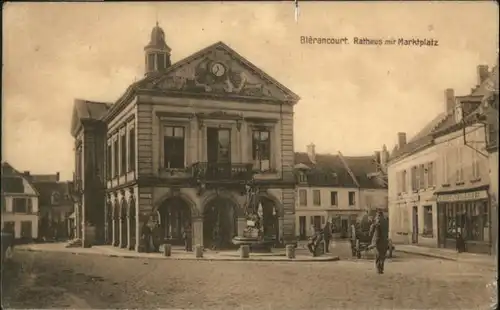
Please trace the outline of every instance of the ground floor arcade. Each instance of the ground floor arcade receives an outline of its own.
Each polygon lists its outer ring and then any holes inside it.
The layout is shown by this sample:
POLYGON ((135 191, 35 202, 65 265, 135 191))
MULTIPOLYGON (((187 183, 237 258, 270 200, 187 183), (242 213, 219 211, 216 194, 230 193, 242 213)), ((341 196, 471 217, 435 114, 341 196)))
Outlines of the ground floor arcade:
MULTIPOLYGON (((107 199, 105 229, 106 243, 119 247, 137 251, 158 250, 160 245, 166 243, 175 245, 184 243, 185 236, 191 239, 193 245, 202 245, 206 248, 229 248, 234 247, 232 241, 235 236, 242 235, 247 225, 247 220, 245 215, 246 197, 239 192, 227 190, 208 190, 200 194, 193 188, 181 188, 173 189, 164 187, 152 188, 140 188, 136 187, 110 192, 107 199), (145 238, 148 234, 152 237, 145 238)), ((294 236, 294 226, 293 201, 287 201, 283 199, 283 192, 287 189, 271 189, 261 192, 260 199, 263 233, 266 238, 273 238, 278 243, 286 237, 294 236)))

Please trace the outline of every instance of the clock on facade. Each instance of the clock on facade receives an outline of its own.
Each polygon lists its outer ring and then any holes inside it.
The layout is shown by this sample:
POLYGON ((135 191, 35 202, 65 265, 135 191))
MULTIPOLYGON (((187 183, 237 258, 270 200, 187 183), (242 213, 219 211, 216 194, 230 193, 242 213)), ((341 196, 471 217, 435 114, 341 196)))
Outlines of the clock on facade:
POLYGON ((226 70, 225 66, 221 63, 215 62, 217 63, 213 63, 210 69, 211 73, 217 77, 220 77, 224 75, 226 71, 226 70))

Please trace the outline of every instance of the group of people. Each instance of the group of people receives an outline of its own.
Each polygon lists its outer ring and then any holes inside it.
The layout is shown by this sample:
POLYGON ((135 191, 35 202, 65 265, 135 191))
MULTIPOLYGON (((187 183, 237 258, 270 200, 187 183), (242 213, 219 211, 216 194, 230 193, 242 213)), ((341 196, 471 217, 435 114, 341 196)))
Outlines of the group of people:
MULTIPOLYGON (((371 237, 372 242, 371 247, 375 249, 376 257, 375 263, 378 274, 383 274, 386 256, 389 245, 389 233, 388 220, 384 215, 382 211, 377 211, 375 218, 369 225, 369 234, 371 237)), ((330 218, 323 228, 314 227, 314 234, 309 238, 307 246, 310 252, 316 257, 318 248, 322 244, 324 244, 324 252, 328 254, 333 232, 333 225, 330 218)))
MULTIPOLYGON (((156 252, 160 250, 160 244, 164 242, 162 235, 161 230, 159 223, 155 223, 152 228, 150 226, 146 225, 143 226, 141 234, 141 242, 144 247, 146 252, 156 252)), ((182 237, 184 244, 185 251, 189 252, 192 251, 192 230, 191 225, 188 221, 184 226, 182 237)))

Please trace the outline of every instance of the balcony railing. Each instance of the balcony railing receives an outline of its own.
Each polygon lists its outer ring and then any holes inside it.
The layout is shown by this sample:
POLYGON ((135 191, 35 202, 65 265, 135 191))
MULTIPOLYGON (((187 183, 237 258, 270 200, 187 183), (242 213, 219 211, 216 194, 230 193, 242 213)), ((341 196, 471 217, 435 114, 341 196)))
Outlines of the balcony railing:
POLYGON ((192 173, 194 178, 203 180, 208 181, 246 181, 251 180, 253 174, 252 169, 253 165, 250 163, 215 163, 199 162, 192 165, 192 173))

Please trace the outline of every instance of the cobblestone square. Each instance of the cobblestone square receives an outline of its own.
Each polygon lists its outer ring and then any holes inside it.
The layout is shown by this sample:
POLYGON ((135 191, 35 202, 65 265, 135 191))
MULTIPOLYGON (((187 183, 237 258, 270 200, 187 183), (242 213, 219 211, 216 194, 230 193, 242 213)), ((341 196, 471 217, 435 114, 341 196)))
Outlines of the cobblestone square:
POLYGON ((494 273, 492 269, 475 265, 399 254, 387 263, 385 275, 377 275, 371 259, 345 259, 335 262, 287 263, 265 262, 234 262, 166 260, 74 255, 65 253, 20 251, 15 254, 14 262, 6 266, 2 282, 3 306, 9 308, 101 308, 234 309, 329 309, 340 308, 361 309, 414 308, 486 309, 490 303, 491 292, 486 288, 494 273))

